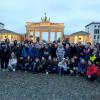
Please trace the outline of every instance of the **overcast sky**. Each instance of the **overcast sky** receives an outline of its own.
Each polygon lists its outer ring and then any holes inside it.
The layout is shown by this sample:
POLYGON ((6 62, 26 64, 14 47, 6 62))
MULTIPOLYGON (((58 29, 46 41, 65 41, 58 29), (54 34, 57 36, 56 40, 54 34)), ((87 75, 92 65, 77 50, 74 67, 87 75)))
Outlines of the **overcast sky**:
POLYGON ((44 12, 46 12, 48 17, 52 18, 51 19, 51 22, 64 22, 65 26, 65 34, 69 34, 80 30, 84 30, 84 26, 89 23, 93 21, 99 21, 100 23, 100 0, 4 0, 0 1, 0 22, 2 22, 4 23, 6 28, 13 31, 21 33, 25 33, 25 25, 27 21, 31 21, 36 22, 40 21, 41 17, 44 16, 44 12))

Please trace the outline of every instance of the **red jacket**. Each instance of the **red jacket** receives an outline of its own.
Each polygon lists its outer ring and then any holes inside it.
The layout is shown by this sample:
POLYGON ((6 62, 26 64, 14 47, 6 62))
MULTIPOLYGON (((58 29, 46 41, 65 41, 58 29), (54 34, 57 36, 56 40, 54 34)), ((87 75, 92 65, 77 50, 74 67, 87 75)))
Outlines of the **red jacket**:
POLYGON ((97 73, 100 78, 100 69, 99 67, 97 73))
POLYGON ((99 75, 97 73, 98 71, 96 66, 92 65, 91 65, 89 66, 88 66, 87 70, 86 75, 91 75, 96 74, 99 75))

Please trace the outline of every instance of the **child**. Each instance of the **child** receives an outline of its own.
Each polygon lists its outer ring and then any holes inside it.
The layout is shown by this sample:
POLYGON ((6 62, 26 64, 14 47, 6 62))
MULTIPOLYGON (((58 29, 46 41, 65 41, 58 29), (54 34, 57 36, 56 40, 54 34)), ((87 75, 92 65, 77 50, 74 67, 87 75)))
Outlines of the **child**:
POLYGON ((97 79, 98 73, 97 67, 93 64, 92 63, 89 59, 88 64, 87 70, 86 74, 89 79, 93 81, 97 79))
POLYGON ((47 61, 46 64, 46 71, 47 73, 52 71, 51 70, 51 69, 53 65, 52 63, 52 59, 51 56, 49 56, 47 61))
POLYGON ((32 70, 33 73, 38 72, 39 72, 40 61, 38 57, 36 57, 34 63, 32 70))
POLYGON ((41 72, 45 72, 46 60, 43 56, 41 59, 40 65, 38 67, 38 71, 41 72))
POLYGON ((57 58, 53 57, 52 65, 51 72, 53 73, 57 73, 58 65, 58 63, 57 58))
POLYGON ((71 61, 69 63, 69 70, 71 75, 76 74, 76 66, 75 59, 73 58, 71 58, 71 61))
POLYGON ((67 63, 65 58, 64 57, 62 61, 58 63, 58 71, 60 75, 61 75, 67 72, 68 70, 68 68, 67 63))
POLYGON ((23 71, 24 69, 24 62, 23 57, 19 57, 19 59, 17 61, 17 70, 19 70, 23 71))
POLYGON ((79 64, 78 65, 78 71, 80 75, 84 75, 86 71, 86 63, 84 59, 81 59, 79 64))
POLYGON ((24 63, 25 63, 24 66, 24 70, 25 72, 30 71, 31 71, 31 60, 30 56, 28 56, 24 63))
POLYGON ((14 53, 12 51, 11 56, 11 58, 9 62, 9 70, 13 71, 14 73, 16 70, 17 62, 17 58, 16 58, 14 53))

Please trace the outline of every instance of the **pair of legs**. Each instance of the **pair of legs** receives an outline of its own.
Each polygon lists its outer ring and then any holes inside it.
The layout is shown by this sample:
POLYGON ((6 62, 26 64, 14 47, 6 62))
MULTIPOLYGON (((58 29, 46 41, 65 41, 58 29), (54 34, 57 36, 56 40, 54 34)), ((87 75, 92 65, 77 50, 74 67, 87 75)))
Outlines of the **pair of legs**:
POLYGON ((88 78, 92 81, 96 80, 98 77, 96 74, 91 74, 93 75, 88 75, 88 78))
POLYGON ((69 74, 69 70, 65 70, 64 68, 58 68, 58 72, 60 75, 65 74, 69 74))
POLYGON ((8 67, 9 59, 1 59, 1 69, 7 69, 8 67))

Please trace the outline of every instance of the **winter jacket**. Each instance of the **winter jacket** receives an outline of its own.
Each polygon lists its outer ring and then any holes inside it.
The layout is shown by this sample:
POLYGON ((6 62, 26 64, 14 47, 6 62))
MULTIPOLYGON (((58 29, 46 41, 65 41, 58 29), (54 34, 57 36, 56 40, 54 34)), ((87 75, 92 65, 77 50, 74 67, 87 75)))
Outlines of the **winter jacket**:
POLYGON ((82 46, 78 46, 77 49, 77 54, 78 58, 82 57, 83 58, 82 52, 84 55, 83 49, 85 48, 82 46))
POLYGON ((72 63, 72 61, 69 65, 69 69, 71 70, 75 70, 76 66, 76 63, 72 63))
POLYGON ((49 53, 49 49, 44 48, 43 56, 47 59, 48 59, 49 53))
POLYGON ((35 58, 39 58, 40 56, 40 51, 39 53, 40 49, 38 48, 34 48, 35 56, 34 54, 35 58))
POLYGON ((35 57, 35 51, 34 47, 30 46, 29 49, 29 55, 33 60, 35 57))
POLYGON ((58 47, 56 51, 57 58, 59 59, 59 58, 63 59, 64 57, 65 51, 63 47, 62 48, 58 47))
POLYGON ((96 55, 91 55, 90 58, 90 59, 93 63, 96 59, 96 55))
POLYGON ((55 47, 53 46, 51 50, 51 54, 52 58, 55 57, 57 57, 56 53, 57 47, 55 47))
POLYGON ((89 48, 85 48, 84 51, 85 55, 85 59, 88 60, 90 56, 90 53, 91 49, 89 48))
POLYGON ((86 72, 86 64, 79 63, 78 66, 78 71, 82 73, 86 72))
POLYGON ((44 53, 44 48, 41 48, 39 51, 40 58, 43 57, 44 53))
POLYGON ((15 55, 17 58, 18 59, 21 55, 22 51, 22 47, 21 46, 19 47, 15 46, 13 49, 13 51, 15 55))
POLYGON ((75 46, 73 47, 68 48, 70 49, 70 53, 69 57, 72 58, 72 57, 77 55, 77 48, 75 46))
POLYGON ((65 49, 65 52, 64 57, 67 58, 65 57, 71 58, 71 48, 67 48, 69 49, 65 49))
POLYGON ((9 48, 8 47, 6 48, 2 48, 1 46, 0 53, 0 58, 3 60, 7 60, 8 58, 8 61, 11 55, 11 52, 9 48))
POLYGON ((24 58, 27 58, 29 55, 29 48, 25 48, 25 46, 22 50, 22 54, 20 55, 24 58))
POLYGON ((97 74, 98 75, 97 71, 98 73, 98 71, 96 67, 97 66, 91 65, 87 67, 87 72, 86 73, 87 77, 89 75, 97 74))

